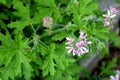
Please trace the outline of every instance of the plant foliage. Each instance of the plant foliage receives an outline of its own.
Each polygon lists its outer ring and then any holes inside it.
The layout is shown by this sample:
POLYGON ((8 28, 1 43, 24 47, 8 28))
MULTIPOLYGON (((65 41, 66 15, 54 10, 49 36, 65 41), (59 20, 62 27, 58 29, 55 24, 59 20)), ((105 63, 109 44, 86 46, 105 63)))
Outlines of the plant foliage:
MULTIPOLYGON (((116 36, 115 32, 110 32, 110 28, 108 27, 103 27, 103 22, 102 13, 99 11, 97 2, 93 0, 39 0, 0 0, 0 34, 0 78, 3 80, 37 80, 37 78, 43 80, 79 80, 79 75, 81 71, 86 70, 82 67, 84 66, 79 65, 79 60, 82 60, 82 55, 81 57, 70 55, 72 54, 67 54, 66 47, 65 43, 66 43, 65 39, 68 35, 69 36, 76 38, 79 36, 79 31, 83 31, 87 34, 89 39, 92 43, 92 45, 90 45, 90 52, 87 54, 96 53, 97 53, 97 50, 102 50, 103 48, 107 48, 106 41, 111 40, 114 44, 118 46, 120 38, 116 36), (47 28, 43 26, 43 18, 45 17, 52 17, 53 19, 53 23, 52 28, 47 28)), ((110 68, 108 66, 108 68, 106 70, 110 68)), ((101 69, 104 69, 104 65, 103 68, 101 69)))

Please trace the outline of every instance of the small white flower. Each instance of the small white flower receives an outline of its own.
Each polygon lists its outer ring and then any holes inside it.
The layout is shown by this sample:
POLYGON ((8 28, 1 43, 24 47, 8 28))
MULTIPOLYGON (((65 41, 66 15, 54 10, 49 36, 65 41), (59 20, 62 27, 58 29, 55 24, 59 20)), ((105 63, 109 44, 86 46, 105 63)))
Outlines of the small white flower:
POLYGON ((110 10, 107 11, 107 15, 105 14, 103 14, 104 17, 109 18, 115 18, 116 14, 112 14, 110 10))
POLYGON ((116 16, 117 11, 118 13, 117 9, 113 8, 110 7, 110 10, 107 10, 107 14, 103 14, 104 17, 106 17, 104 24, 104 26, 111 26, 111 28, 113 28, 113 24, 115 20, 114 19, 116 16))

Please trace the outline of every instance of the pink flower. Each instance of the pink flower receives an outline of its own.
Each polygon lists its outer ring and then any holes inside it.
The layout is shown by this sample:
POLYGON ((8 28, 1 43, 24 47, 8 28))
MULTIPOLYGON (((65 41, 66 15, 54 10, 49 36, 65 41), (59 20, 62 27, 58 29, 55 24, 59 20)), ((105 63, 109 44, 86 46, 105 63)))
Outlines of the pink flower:
POLYGON ((112 14, 110 10, 109 11, 108 9, 107 14, 103 14, 104 17, 109 18, 110 18, 110 19, 115 17, 116 15, 117 14, 112 14))
POLYGON ((104 26, 109 26, 110 24, 110 19, 108 18, 106 18, 104 26))
POLYGON ((69 41, 65 44, 69 44, 73 42, 74 42, 74 38, 65 37, 67 38, 65 39, 69 41))
POLYGON ((68 49, 67 53, 69 53, 73 52, 73 54, 74 56, 76 51, 75 48, 72 46, 67 47, 65 48, 68 49))
POLYGON ((120 75, 120 70, 116 70, 116 74, 120 75))
POLYGON ((81 55, 79 54, 83 54, 88 52, 89 50, 84 46, 85 42, 83 41, 78 42, 76 43, 77 51, 76 51, 79 56, 81 55))
POLYGON ((112 22, 117 22, 117 19, 113 19, 112 22))
POLYGON ((76 45, 78 47, 82 47, 84 45, 84 41, 79 41, 81 42, 77 42, 76 45))
POLYGON ((81 39, 85 39, 87 35, 84 34, 84 32, 80 32, 80 37, 81 39))
POLYGON ((120 72, 120 70, 116 70, 116 75, 114 76, 110 76, 110 80, 119 80, 120 72))
POLYGON ((86 47, 82 47, 82 54, 90 52, 88 51, 90 50, 86 47))
POLYGON ((53 24, 53 19, 50 17, 44 17, 43 20, 43 26, 49 28, 51 28, 53 24))
POLYGON ((117 9, 110 7, 110 10, 107 11, 107 14, 103 14, 104 17, 106 17, 105 21, 104 26, 111 26, 112 29, 113 27, 113 23, 117 21, 114 19, 116 16, 117 11, 118 13, 117 9))
POLYGON ((119 80, 119 75, 117 74, 114 76, 110 76, 110 80, 119 80))
POLYGON ((119 11, 115 8, 110 7, 111 12, 113 13, 117 13, 119 11))
POLYGON ((68 49, 67 53, 71 53, 72 51, 74 57, 75 54, 76 55, 80 56, 81 54, 85 54, 89 52, 89 48, 88 45, 91 44, 92 44, 92 42, 87 40, 86 36, 87 37, 88 36, 83 33, 85 32, 81 32, 80 35, 80 36, 77 42, 74 41, 74 38, 66 37, 66 40, 69 42, 66 42, 66 45, 69 45, 65 48, 68 49))
POLYGON ((86 47, 82 47, 84 46, 80 47, 79 47, 77 51, 77 53, 80 57, 80 54, 84 54, 89 52, 89 49, 86 47))
POLYGON ((69 42, 66 42, 66 45, 69 45, 65 48, 68 49, 67 53, 71 53, 72 52, 74 56, 76 52, 74 45, 73 41, 74 43, 74 38, 66 37, 66 40, 69 42))

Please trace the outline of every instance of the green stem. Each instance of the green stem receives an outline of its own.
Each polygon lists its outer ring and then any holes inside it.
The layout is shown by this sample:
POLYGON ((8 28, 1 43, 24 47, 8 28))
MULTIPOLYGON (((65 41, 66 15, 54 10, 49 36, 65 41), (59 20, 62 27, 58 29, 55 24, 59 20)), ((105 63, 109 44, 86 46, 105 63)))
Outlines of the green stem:
POLYGON ((49 49, 47 45, 46 45, 41 41, 39 39, 39 41, 41 44, 42 45, 48 49, 49 49))
POLYGON ((46 32, 39 36, 41 37, 38 38, 42 39, 41 38, 47 37, 46 36, 54 34, 59 32, 62 31, 66 30, 66 28, 60 28, 62 29, 58 29, 54 31, 46 32))
POLYGON ((34 35, 36 35, 36 30, 34 28, 32 24, 31 25, 31 26, 33 30, 34 35))

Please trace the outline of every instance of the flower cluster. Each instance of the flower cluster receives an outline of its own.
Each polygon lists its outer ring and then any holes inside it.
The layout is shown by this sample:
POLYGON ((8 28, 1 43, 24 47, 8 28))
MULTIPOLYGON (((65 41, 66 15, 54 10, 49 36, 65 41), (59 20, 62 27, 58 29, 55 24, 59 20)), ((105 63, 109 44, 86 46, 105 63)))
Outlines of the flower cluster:
POLYGON ((77 55, 80 56, 82 54, 88 53, 89 51, 88 43, 89 44, 93 43, 92 42, 87 40, 87 35, 84 34, 84 32, 81 32, 79 38, 79 39, 76 43, 74 39, 75 38, 66 37, 66 40, 69 41, 65 44, 67 45, 66 49, 68 49, 67 53, 71 53, 72 51, 73 55, 77 55))
POLYGON ((116 13, 119 11, 115 8, 110 7, 110 10, 108 10, 106 16, 104 13, 103 16, 106 17, 105 21, 104 26, 111 26, 111 28, 114 28, 113 23, 117 21, 115 18, 116 17, 116 13))
POLYGON ((118 70, 117 69, 116 74, 115 76, 110 76, 110 80, 119 80, 120 72, 120 70, 118 70))
POLYGON ((43 26, 49 28, 51 28, 53 24, 53 19, 50 17, 44 17, 43 20, 43 26))

